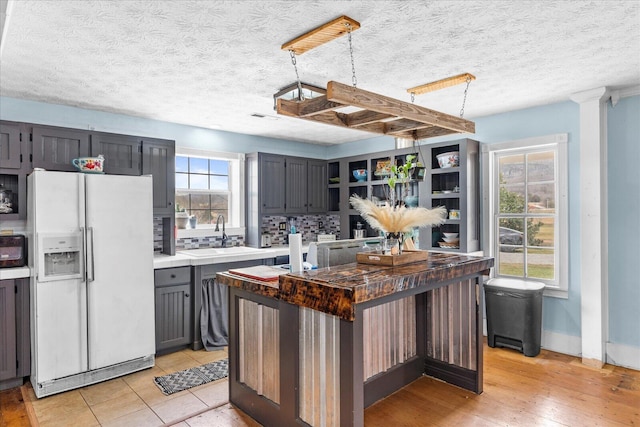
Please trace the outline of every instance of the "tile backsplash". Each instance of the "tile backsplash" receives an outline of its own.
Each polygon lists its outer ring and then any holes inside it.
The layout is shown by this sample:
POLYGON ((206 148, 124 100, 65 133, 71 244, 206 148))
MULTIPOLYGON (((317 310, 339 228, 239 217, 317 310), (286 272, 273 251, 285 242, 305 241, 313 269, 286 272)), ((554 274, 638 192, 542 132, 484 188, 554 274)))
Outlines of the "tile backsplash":
POLYGON ((290 231, 290 223, 289 219, 292 219, 298 233, 302 233, 302 241, 307 243, 316 241, 317 234, 335 234, 339 239, 340 231, 340 219, 339 215, 300 215, 296 216, 267 216, 263 217, 261 227, 262 231, 271 234, 272 245, 275 246, 287 244, 287 237, 290 231), (286 223, 285 230, 280 229, 280 223, 286 223))
MULTIPOLYGON (((275 246, 287 244, 287 237, 289 233, 290 218, 292 218, 298 233, 302 233, 302 239, 305 243, 316 241, 316 234, 335 234, 339 239, 340 231, 340 215, 301 215, 297 216, 264 216, 261 229, 272 235, 272 245, 275 246), (286 223, 285 230, 279 230, 280 223, 286 223)), ((219 233, 214 234, 212 229, 212 236, 181 238, 176 239, 176 250, 197 249, 215 247, 221 247, 222 242, 219 233)), ((153 223, 154 253, 161 253, 163 248, 163 223, 161 217, 154 217, 153 223)), ((244 246, 244 236, 228 234, 227 246, 244 246)))
MULTIPOLYGON (((183 238, 178 238, 176 241, 176 251, 188 249, 199 249, 217 247, 222 247, 222 240, 220 235, 213 236, 213 229, 212 232, 212 236, 183 238)), ((237 246, 244 246, 244 235, 236 235, 228 234, 227 238, 226 247, 237 246)), ((215 233, 219 235, 219 232, 215 233)))
POLYGON ((153 243, 154 253, 161 253, 163 248, 163 219, 160 217, 153 217, 153 243))

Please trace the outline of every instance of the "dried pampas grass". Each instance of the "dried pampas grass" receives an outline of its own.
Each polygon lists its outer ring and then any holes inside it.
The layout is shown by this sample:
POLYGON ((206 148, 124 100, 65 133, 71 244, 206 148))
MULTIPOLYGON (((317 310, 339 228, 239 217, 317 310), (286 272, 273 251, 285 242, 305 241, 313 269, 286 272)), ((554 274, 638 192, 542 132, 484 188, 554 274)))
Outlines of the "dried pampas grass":
POLYGON ((370 200, 361 198, 356 195, 350 196, 350 201, 353 206, 372 227, 387 233, 411 232, 416 227, 421 227, 437 225, 444 223, 447 211, 443 206, 432 209, 428 209, 420 207, 413 208, 399 207, 394 208, 388 205, 378 206, 370 200))

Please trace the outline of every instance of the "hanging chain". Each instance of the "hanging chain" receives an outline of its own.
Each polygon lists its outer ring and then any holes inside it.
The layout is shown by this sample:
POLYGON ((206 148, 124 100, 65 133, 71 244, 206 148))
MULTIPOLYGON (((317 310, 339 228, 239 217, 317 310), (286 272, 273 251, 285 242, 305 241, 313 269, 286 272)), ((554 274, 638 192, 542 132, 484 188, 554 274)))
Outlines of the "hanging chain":
POLYGON ((354 57, 353 53, 351 24, 347 22, 345 25, 347 27, 348 33, 348 41, 349 45, 350 55, 352 70, 352 81, 353 87, 357 87, 357 81, 355 69, 354 57))
POLYGON ((294 50, 289 50, 290 55, 292 64, 294 67, 295 72, 297 81, 298 91, 299 91, 298 96, 298 100, 300 101, 304 101, 305 99, 302 88, 302 86, 297 67, 297 63, 296 56, 294 50))
POLYGON ((464 96, 462 106, 460 112, 460 118, 463 118, 465 105, 467 96, 468 90, 471 80, 471 78, 467 76, 466 81, 466 87, 464 92, 464 96))

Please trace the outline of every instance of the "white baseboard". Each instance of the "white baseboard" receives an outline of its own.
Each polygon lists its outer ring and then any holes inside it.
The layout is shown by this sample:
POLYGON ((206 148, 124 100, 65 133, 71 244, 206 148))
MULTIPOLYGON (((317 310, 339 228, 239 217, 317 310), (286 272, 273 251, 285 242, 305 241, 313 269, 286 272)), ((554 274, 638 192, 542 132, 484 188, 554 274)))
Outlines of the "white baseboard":
MULTIPOLYGON (((550 331, 542 331, 541 339, 541 347, 547 350, 564 354, 580 357, 582 353, 582 348, 581 337, 567 335, 550 331)), ((620 344, 610 343, 606 343, 606 363, 636 370, 640 370, 640 347, 629 346, 620 344)), ((487 326, 486 317, 483 320, 483 334, 487 337, 487 326)))
POLYGON ((555 332, 542 330, 541 347, 547 350, 574 356, 580 356, 582 352, 582 348, 581 337, 567 335, 555 332))
POLYGON ((606 343, 606 363, 629 368, 636 370, 640 370, 640 347, 637 347, 612 343, 606 343))

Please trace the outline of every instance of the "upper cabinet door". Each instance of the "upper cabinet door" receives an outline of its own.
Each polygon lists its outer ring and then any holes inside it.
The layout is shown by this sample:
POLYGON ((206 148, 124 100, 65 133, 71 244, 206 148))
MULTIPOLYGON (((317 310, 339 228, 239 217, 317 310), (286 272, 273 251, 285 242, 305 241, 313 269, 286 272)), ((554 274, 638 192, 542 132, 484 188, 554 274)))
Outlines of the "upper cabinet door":
POLYGON ((285 198, 286 206, 285 213, 307 213, 307 159, 286 157, 286 182, 285 186, 286 194, 285 198))
POLYGON ((282 214, 285 210, 285 160, 283 156, 266 154, 260 153, 259 158, 259 209, 262 214, 282 214))
POLYGON ((154 215, 173 215, 175 202, 175 142, 166 140, 142 139, 142 175, 152 174, 153 178, 153 197, 154 215))
POLYGON ((89 133, 82 131, 62 128, 33 126, 32 131, 32 166, 56 171, 74 171, 78 170, 72 164, 73 158, 85 157, 89 155, 89 133))
POLYGON ((108 174, 127 175, 140 175, 142 170, 141 161, 141 150, 142 144, 140 138, 131 136, 101 133, 91 133, 91 156, 103 155, 105 159, 104 164, 104 172, 108 174))
POLYGON ((327 169, 327 162, 322 160, 308 160, 308 164, 307 168, 308 172, 308 185, 307 198, 308 202, 307 211, 309 213, 325 213, 327 210, 327 203, 328 193, 327 184, 328 180, 327 169))
POLYGON ((4 123, 0 123, 0 168, 7 169, 21 169, 21 157, 20 124, 4 123))

